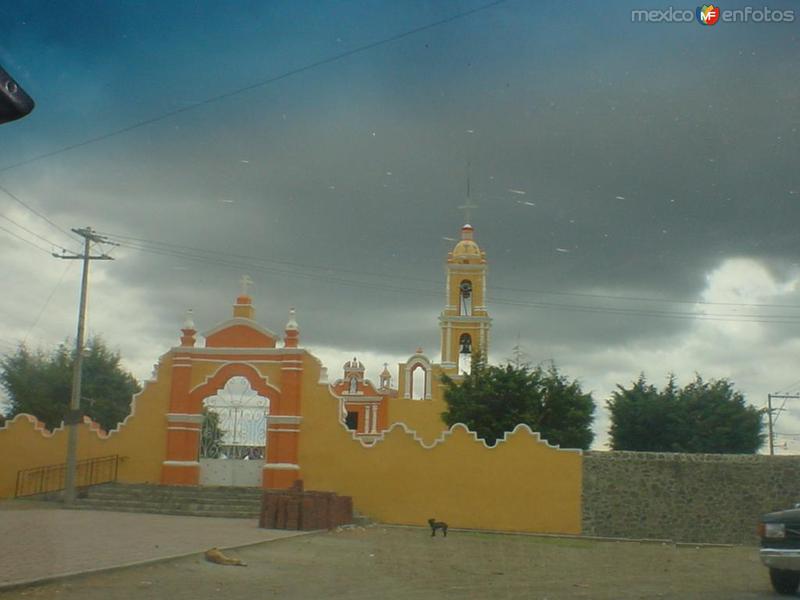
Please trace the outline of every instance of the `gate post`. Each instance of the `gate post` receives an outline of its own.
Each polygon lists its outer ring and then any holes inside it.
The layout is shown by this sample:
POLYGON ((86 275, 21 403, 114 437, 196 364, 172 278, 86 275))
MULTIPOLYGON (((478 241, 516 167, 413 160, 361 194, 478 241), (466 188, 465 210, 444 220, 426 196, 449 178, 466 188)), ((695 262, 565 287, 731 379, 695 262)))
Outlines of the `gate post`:
MULTIPOLYGON (((192 366, 191 356, 188 351, 178 352, 173 356, 169 410, 167 417, 167 434, 166 455, 162 466, 161 483, 176 485, 197 485, 199 481, 199 471, 198 450, 203 417, 196 407, 190 406, 189 395, 192 366)), ((181 346, 187 348, 194 347, 196 330, 189 316, 182 330, 181 346)))
POLYGON ((302 479, 298 456, 301 416, 300 408, 303 367, 301 354, 288 354, 283 356, 281 371, 281 393, 278 401, 270 405, 270 413, 268 417, 268 438, 266 459, 263 469, 262 486, 266 489, 289 489, 295 480, 302 479))

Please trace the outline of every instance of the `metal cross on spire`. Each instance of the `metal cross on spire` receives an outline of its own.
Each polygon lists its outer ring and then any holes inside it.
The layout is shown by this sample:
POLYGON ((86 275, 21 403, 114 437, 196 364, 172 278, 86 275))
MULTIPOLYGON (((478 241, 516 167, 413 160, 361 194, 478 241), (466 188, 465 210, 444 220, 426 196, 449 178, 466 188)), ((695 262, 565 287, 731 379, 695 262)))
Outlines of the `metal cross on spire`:
POLYGON ((242 296, 248 296, 248 286, 252 285, 253 283, 252 279, 247 275, 242 275, 240 282, 242 296))
POLYGON ((458 207, 459 209, 464 210, 465 218, 465 224, 470 224, 471 222, 472 209, 478 208, 478 205, 472 203, 470 184, 470 166, 468 162, 467 173, 467 188, 466 186, 467 198, 466 203, 458 207))

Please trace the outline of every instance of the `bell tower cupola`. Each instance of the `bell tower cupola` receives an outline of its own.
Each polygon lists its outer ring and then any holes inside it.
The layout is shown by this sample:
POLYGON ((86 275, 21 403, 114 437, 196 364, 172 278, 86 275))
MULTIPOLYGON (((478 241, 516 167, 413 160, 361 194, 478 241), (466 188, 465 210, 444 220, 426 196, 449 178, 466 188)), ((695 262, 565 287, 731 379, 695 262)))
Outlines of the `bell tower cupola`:
POLYGON ((486 285, 487 263, 486 256, 474 239, 474 228, 467 224, 462 227, 460 240, 448 255, 446 265, 446 305, 439 319, 441 332, 442 367, 460 374, 470 372, 472 353, 478 352, 485 356, 488 354, 489 332, 491 324, 486 305, 486 285))

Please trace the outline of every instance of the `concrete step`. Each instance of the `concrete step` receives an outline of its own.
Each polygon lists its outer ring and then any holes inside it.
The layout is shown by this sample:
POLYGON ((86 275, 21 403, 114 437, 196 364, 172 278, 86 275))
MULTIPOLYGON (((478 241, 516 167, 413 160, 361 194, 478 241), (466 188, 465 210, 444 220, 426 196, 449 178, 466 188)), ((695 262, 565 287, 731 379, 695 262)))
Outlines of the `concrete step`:
POLYGON ((197 510, 181 510, 169 508, 152 508, 142 509, 141 507, 121 506, 114 506, 110 505, 101 509, 97 507, 85 504, 79 501, 71 508, 75 510, 105 510, 116 512, 146 513, 185 516, 225 518, 257 519, 259 514, 246 511, 229 511, 215 510, 211 511, 197 510))
POLYGON ((143 500, 121 498, 111 499, 107 498, 101 499, 85 498, 77 501, 85 506, 96 507, 99 511, 108 507, 118 507, 150 509, 166 508, 178 510, 225 511, 241 511, 258 514, 260 510, 260 504, 247 503, 200 500, 191 501, 171 499, 162 501, 157 500, 141 501, 143 500))
POLYGON ((205 494, 200 491, 182 494, 167 493, 135 494, 127 493, 123 490, 109 491, 90 489, 84 494, 86 498, 96 500, 115 500, 119 499, 148 502, 149 501, 163 501, 212 502, 227 503, 229 502, 256 505, 260 505, 261 499, 261 495, 256 496, 234 495, 225 496, 220 494, 214 495, 205 494))
MULTIPOLYGON (((260 488, 212 487, 190 486, 163 486, 139 484, 124 484, 112 483, 94 486, 82 491, 74 507, 80 510, 100 510, 178 515, 235 518, 258 518, 263 492, 260 488)), ((60 500, 61 493, 41 497, 42 500, 60 500)))
POLYGON ((261 488, 251 487, 215 487, 193 486, 168 486, 133 484, 105 484, 91 487, 90 489, 93 494, 123 494, 127 496, 178 495, 201 495, 205 497, 235 497, 260 498, 263 492, 261 488))

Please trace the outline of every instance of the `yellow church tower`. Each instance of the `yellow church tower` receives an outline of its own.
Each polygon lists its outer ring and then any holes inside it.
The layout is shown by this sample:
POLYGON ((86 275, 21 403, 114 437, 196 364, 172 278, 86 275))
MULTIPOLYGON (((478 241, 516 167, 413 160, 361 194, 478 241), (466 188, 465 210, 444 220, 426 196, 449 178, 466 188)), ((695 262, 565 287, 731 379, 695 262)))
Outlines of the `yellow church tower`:
POLYGON ((448 255, 446 266, 446 305, 439 319, 441 332, 441 365, 444 371, 456 372, 456 374, 469 373, 472 354, 478 352, 487 357, 489 345, 489 333, 491 322, 486 306, 486 285, 487 263, 486 256, 474 240, 474 228, 467 224, 462 227, 460 240, 448 255))

